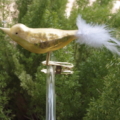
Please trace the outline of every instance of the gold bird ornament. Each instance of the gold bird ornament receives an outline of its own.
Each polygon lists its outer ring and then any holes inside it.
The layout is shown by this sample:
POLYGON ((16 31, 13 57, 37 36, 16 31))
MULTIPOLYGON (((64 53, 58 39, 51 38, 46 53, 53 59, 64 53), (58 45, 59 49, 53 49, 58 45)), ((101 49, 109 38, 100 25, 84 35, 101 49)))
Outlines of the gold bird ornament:
POLYGON ((114 38, 112 37, 111 32, 109 29, 107 29, 105 25, 97 25, 85 23, 87 22, 80 17, 82 16, 78 16, 76 23, 78 28, 78 30, 65 30, 50 28, 30 28, 22 24, 17 24, 15 25, 10 28, 4 28, 0 27, 0 29, 4 31, 7 35, 9 35, 12 40, 16 42, 24 48, 31 52, 36 53, 45 53, 57 50, 64 47, 65 46, 71 42, 71 41, 76 40, 77 43, 81 44, 85 44, 89 46, 101 48, 101 47, 105 47, 111 51, 111 52, 116 53, 120 55, 120 52, 117 47, 120 46, 120 42, 114 38))

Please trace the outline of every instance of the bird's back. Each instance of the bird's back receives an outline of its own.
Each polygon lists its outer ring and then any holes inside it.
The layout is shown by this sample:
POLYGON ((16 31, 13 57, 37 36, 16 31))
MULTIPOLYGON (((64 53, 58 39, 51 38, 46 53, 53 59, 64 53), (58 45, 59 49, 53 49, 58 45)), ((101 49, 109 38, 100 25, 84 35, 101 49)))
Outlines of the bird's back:
POLYGON ((36 29, 30 28, 30 33, 29 31, 28 39, 29 41, 34 43, 38 43, 42 41, 44 42, 49 41, 53 41, 59 39, 61 39, 65 37, 71 36, 75 36, 77 31, 78 30, 65 30, 50 28, 40 28, 36 29))
POLYGON ((69 43, 73 40, 75 39, 75 37, 77 30, 64 30, 49 28, 40 28, 36 29, 30 28, 29 33, 27 37, 27 41, 35 45, 40 48, 44 49, 49 48, 52 50, 50 51, 57 50, 59 48, 61 48, 65 46, 65 45, 69 43))

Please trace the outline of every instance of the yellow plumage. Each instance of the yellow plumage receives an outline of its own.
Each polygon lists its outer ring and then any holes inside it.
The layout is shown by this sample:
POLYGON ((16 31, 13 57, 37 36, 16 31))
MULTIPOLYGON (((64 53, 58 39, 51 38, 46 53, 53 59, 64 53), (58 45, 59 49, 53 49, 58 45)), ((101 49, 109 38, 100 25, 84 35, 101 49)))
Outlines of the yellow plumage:
POLYGON ((76 39, 75 35, 76 35, 77 30, 64 30, 49 28, 29 28, 22 24, 17 24, 12 27, 10 28, 0 28, 2 30, 7 34, 16 42, 24 48, 30 51, 30 52, 37 53, 44 53, 57 50, 65 46, 71 42, 72 41, 76 39))

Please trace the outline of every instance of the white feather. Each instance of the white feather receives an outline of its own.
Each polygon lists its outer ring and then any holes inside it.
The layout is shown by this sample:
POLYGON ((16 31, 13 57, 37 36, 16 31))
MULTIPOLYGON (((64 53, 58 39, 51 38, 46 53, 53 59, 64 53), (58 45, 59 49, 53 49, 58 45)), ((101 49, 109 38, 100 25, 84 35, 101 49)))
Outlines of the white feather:
POLYGON ((98 48, 102 48, 103 46, 110 50, 111 52, 116 53, 120 55, 120 52, 117 47, 120 46, 120 41, 119 41, 112 37, 111 32, 110 34, 111 30, 108 30, 105 25, 99 25, 87 24, 86 21, 81 18, 81 16, 78 16, 77 21, 78 30, 76 34, 77 38, 78 38, 77 42, 81 44, 85 44, 89 46, 98 48))

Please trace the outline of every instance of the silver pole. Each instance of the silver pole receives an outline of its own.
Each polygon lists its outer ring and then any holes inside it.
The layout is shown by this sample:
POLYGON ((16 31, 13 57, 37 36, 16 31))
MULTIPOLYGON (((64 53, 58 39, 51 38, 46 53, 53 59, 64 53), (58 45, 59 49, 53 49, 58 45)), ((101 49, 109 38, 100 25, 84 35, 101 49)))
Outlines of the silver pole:
POLYGON ((47 78, 46 93, 46 120, 56 120, 56 102, 55 87, 55 75, 54 66, 50 65, 51 66, 47 66, 47 78))
POLYGON ((47 56, 46 61, 43 61, 42 63, 43 65, 47 65, 47 72, 46 69, 41 70, 42 72, 47 73, 46 88, 46 120, 56 120, 56 101, 55 86, 55 70, 57 74, 61 74, 61 72, 62 72, 66 74, 71 74, 74 72, 70 70, 73 68, 73 64, 72 64, 65 62, 60 62, 50 61, 51 53, 48 53, 47 56), (63 70, 61 71, 61 66, 63 70))

